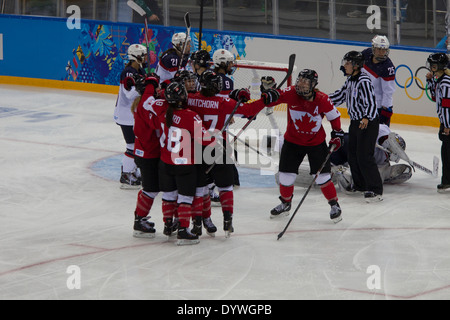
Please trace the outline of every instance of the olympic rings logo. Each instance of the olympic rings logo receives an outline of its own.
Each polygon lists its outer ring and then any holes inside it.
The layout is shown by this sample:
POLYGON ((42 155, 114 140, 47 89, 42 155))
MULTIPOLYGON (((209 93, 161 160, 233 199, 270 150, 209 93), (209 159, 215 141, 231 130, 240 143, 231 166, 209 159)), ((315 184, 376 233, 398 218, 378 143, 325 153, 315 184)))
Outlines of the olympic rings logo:
POLYGON ((428 85, 425 81, 425 87, 422 81, 419 77, 418 75, 420 71, 425 70, 427 73, 431 71, 426 67, 424 66, 419 67, 413 75, 413 73, 410 67, 404 64, 403 64, 396 66, 395 73, 395 78, 394 78, 396 85, 405 90, 405 94, 412 100, 418 100, 422 98, 424 93, 425 92, 427 96, 430 101, 433 101, 428 92, 428 85), (400 84, 397 80, 397 71, 402 67, 407 69, 409 71, 410 75, 410 76, 406 78, 404 85, 400 84), (421 90, 421 93, 416 97, 411 96, 408 91, 408 88, 410 88, 414 81, 417 87, 421 90))

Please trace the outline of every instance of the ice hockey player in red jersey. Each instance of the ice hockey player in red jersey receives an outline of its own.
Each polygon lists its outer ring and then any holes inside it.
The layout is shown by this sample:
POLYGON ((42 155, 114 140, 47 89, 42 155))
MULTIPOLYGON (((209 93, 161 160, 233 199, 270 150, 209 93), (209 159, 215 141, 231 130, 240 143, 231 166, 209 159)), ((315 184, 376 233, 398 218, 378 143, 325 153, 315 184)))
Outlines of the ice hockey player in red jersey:
MULTIPOLYGON (((341 128, 340 113, 334 106, 326 94, 316 89, 318 81, 318 75, 313 69, 303 69, 299 74, 295 85, 286 88, 282 91, 277 103, 287 103, 288 123, 280 156, 279 171, 280 204, 271 210, 271 218, 286 215, 291 208, 295 182, 299 167, 305 156, 308 156, 311 174, 316 174, 325 160, 329 152, 328 146, 326 142, 326 133, 322 125, 323 118, 326 117, 331 124, 332 129, 330 145, 336 145, 335 150, 339 149, 343 142, 344 133, 341 128)), ((341 220, 341 212, 335 187, 331 179, 329 159, 315 181, 320 187, 323 194, 331 207, 330 218, 336 223, 341 220)))
MULTIPOLYGON (((211 132, 218 135, 236 106, 236 100, 242 99, 246 101, 250 98, 250 92, 246 89, 236 89, 232 95, 233 99, 217 96, 217 93, 221 91, 221 77, 211 70, 207 70, 202 75, 200 79, 201 91, 188 97, 188 107, 198 113, 203 121, 203 126, 211 132)), ((233 168, 234 163, 227 152, 223 152, 222 155, 216 154, 217 148, 214 149, 210 148, 212 152, 208 154, 208 151, 203 152, 203 160, 206 167, 210 167, 213 163, 217 163, 210 172, 219 191, 219 195, 224 219, 224 230, 227 237, 233 232, 232 220, 233 212, 233 185, 234 181, 233 168)), ((256 114, 268 104, 275 102, 279 96, 278 90, 270 89, 264 93, 260 99, 250 103, 240 103, 236 110, 235 115, 252 116, 256 114)), ((226 133, 224 129, 224 137, 226 137, 226 133)), ((226 146, 223 140, 222 145, 226 146)))
POLYGON ((156 100, 147 108, 159 116, 161 131, 160 143, 161 147, 161 161, 159 167, 160 188, 163 192, 163 213, 166 225, 172 219, 174 211, 178 211, 179 225, 177 235, 178 245, 195 244, 199 243, 198 235, 192 233, 189 227, 193 209, 196 205, 195 201, 203 202, 202 197, 196 197, 197 185, 197 171, 201 162, 201 149, 203 142, 204 134, 208 135, 198 114, 187 108, 187 92, 183 84, 176 82, 171 82, 164 91, 165 100, 156 100))
POLYGON ((142 183, 142 188, 138 193, 135 211, 134 231, 133 236, 138 237, 153 238, 155 235, 154 223, 149 221, 149 213, 153 205, 154 200, 159 192, 159 180, 158 167, 160 156, 160 146, 159 142, 160 132, 160 125, 157 116, 144 107, 153 102, 158 94, 159 80, 156 74, 152 74, 141 80, 136 83, 136 89, 142 96, 135 101, 133 110, 135 120, 134 129, 135 140, 134 151, 135 161, 141 173, 142 183))

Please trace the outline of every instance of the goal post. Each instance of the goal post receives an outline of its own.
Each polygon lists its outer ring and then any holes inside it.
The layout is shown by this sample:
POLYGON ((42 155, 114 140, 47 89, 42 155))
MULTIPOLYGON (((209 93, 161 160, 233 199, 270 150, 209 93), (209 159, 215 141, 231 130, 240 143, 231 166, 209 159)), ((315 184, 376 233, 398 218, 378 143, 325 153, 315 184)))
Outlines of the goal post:
MULTIPOLYGON (((279 151, 278 144, 280 137, 285 132, 287 124, 287 104, 280 104, 270 108, 266 108, 260 112, 254 121, 253 120, 242 135, 242 140, 247 140, 251 145, 268 154, 279 151)), ((288 64, 246 60, 236 60, 236 70, 232 76, 234 83, 234 89, 245 88, 250 90, 252 100, 260 99, 260 90, 261 78, 264 76, 270 76, 274 78, 276 83, 281 83, 288 72, 288 64)), ((235 117, 234 122, 228 129, 235 133, 237 132, 247 123, 248 119, 235 117)), ((293 84, 293 79, 296 74, 296 68, 295 66, 293 72, 286 82, 285 86, 289 86, 293 84)))

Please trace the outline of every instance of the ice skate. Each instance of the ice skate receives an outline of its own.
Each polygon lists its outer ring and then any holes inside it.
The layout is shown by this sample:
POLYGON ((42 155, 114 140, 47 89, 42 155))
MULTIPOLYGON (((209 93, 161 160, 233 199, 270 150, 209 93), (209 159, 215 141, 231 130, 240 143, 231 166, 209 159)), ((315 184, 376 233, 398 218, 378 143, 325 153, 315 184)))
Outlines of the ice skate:
POLYGON ((234 228, 232 224, 232 214, 228 212, 224 212, 224 216, 223 229, 225 232, 225 237, 228 238, 229 238, 234 231, 234 228))
POLYGON ((141 180, 132 172, 123 172, 123 170, 121 171, 120 184, 121 182, 120 188, 123 189, 139 189, 141 186, 141 180))
POLYGON ((165 235, 169 237, 173 234, 172 233, 177 229, 173 228, 176 226, 175 225, 172 218, 167 218, 165 222, 163 233, 165 235))
POLYGON ((197 244, 201 241, 198 239, 198 235, 193 234, 189 228, 179 228, 177 234, 177 244, 178 246, 191 245, 197 244))
POLYGON ((143 217, 135 216, 133 236, 139 238, 154 238, 156 230, 154 228, 154 223, 149 221, 148 220, 149 217, 143 217))
POLYGON ((271 214, 270 218, 272 219, 273 218, 287 216, 289 215, 289 211, 291 208, 291 201, 288 201, 284 200, 280 195, 279 199, 281 200, 281 204, 280 204, 271 210, 271 214))
POLYGON ((217 227, 213 224, 212 220, 209 216, 208 218, 203 218, 203 225, 206 230, 207 234, 212 237, 215 237, 215 232, 217 231, 217 227))
POLYGON ((331 207, 330 214, 330 219, 335 223, 337 223, 341 221, 342 220, 342 216, 341 215, 342 211, 337 201, 335 200, 333 200, 329 202, 329 203, 331 207))
POLYGON ((369 203, 379 202, 383 200, 382 195, 377 194, 371 191, 368 191, 364 192, 364 197, 366 202, 369 203))
POLYGON ((448 184, 439 184, 437 187, 437 192, 440 193, 445 193, 450 192, 450 185, 448 184))
POLYGON ((191 230, 192 233, 198 236, 201 236, 202 234, 202 217, 200 216, 198 216, 193 219, 193 226, 191 230))

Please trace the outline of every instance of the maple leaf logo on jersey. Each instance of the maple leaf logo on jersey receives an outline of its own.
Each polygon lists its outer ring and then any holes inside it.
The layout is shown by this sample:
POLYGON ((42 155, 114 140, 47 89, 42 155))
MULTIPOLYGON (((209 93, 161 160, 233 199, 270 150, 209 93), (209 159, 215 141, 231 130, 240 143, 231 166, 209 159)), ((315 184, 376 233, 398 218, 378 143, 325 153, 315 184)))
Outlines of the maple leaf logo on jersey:
POLYGON ((308 132, 318 132, 321 127, 322 119, 321 115, 314 116, 309 113, 302 111, 300 111, 290 110, 290 116, 292 120, 297 131, 308 132))

